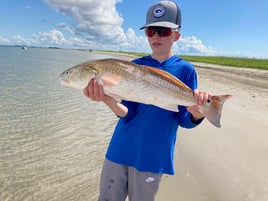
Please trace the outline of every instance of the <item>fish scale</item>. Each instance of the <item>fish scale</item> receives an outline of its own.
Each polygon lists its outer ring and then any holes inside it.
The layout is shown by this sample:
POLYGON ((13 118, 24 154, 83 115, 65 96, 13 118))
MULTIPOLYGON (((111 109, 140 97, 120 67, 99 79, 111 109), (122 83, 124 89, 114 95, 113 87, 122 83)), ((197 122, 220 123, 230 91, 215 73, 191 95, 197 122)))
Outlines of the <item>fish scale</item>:
MULTIPOLYGON (((118 59, 101 59, 99 60, 89 61, 75 66, 63 72, 59 77, 60 81, 64 86, 83 89, 87 86, 90 80, 94 78, 98 80, 99 83, 103 85, 105 94, 121 100, 125 100, 149 104, 174 112, 179 112, 178 105, 185 106, 197 105, 191 89, 176 77, 165 71, 152 67, 135 64, 131 62, 118 59)), ((212 96, 211 100, 204 105, 200 105, 202 114, 216 127, 221 127, 220 122, 222 107, 225 101, 231 97, 231 95, 222 95, 218 96, 212 96)))

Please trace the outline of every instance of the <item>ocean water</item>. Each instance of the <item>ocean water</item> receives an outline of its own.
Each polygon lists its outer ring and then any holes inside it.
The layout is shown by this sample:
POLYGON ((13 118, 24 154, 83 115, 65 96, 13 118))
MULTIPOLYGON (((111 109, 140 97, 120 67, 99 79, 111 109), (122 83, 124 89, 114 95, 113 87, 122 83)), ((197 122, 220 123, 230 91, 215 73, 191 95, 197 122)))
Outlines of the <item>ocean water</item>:
POLYGON ((0 197, 0 201, 49 200, 77 200, 97 200, 99 177, 105 151, 117 118, 101 103, 95 103, 90 101, 78 90, 61 86, 57 76, 64 70, 76 64, 92 59, 98 59, 108 57, 107 55, 96 54, 85 51, 56 49, 29 48, 25 51, 17 47, 0 47, 0 197))

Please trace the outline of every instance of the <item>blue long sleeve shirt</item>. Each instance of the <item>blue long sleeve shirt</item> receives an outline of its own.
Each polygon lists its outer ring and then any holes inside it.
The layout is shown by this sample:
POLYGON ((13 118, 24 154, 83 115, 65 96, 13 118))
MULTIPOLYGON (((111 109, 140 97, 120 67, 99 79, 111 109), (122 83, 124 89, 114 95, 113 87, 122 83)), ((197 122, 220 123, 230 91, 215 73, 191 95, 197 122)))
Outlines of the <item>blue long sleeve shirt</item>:
MULTIPOLYGON (((174 151, 178 127, 192 128, 198 125, 191 121, 191 115, 184 106, 179 106, 179 112, 173 112, 152 105, 148 105, 129 101, 121 101, 128 108, 128 112, 126 116, 119 119, 115 129, 106 154, 106 158, 116 163, 133 167, 140 171, 157 173, 158 174, 174 174, 174 163, 173 159, 174 155, 174 151)), ((194 67, 189 63, 176 56, 173 56, 167 60, 161 63, 154 59, 150 56, 146 56, 132 61, 135 63, 155 67, 166 71, 174 75, 187 85, 193 90, 197 88, 197 76, 194 67)))

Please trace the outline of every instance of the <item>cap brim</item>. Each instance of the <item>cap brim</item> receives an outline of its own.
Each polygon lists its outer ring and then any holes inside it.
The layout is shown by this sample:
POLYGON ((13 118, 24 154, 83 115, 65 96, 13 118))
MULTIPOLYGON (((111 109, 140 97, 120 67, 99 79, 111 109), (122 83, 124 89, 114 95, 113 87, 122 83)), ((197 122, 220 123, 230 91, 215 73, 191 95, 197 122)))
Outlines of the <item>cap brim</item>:
POLYGON ((153 26, 162 27, 170 28, 174 29, 179 28, 179 25, 172 23, 164 21, 160 22, 158 22, 147 24, 141 27, 140 30, 145 28, 153 26))

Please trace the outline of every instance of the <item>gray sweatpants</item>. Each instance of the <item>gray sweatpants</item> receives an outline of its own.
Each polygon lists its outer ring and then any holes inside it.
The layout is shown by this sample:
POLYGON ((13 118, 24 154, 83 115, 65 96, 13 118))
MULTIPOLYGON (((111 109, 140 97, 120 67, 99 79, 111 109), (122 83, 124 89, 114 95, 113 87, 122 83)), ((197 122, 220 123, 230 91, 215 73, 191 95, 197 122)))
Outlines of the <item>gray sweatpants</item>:
POLYGON ((136 170, 135 168, 118 164, 105 159, 103 167, 101 176, 100 189, 99 201, 125 201, 127 196, 128 196, 129 201, 154 201, 154 198, 158 190, 159 185, 161 177, 161 174, 156 174, 148 172, 141 172, 136 170))

